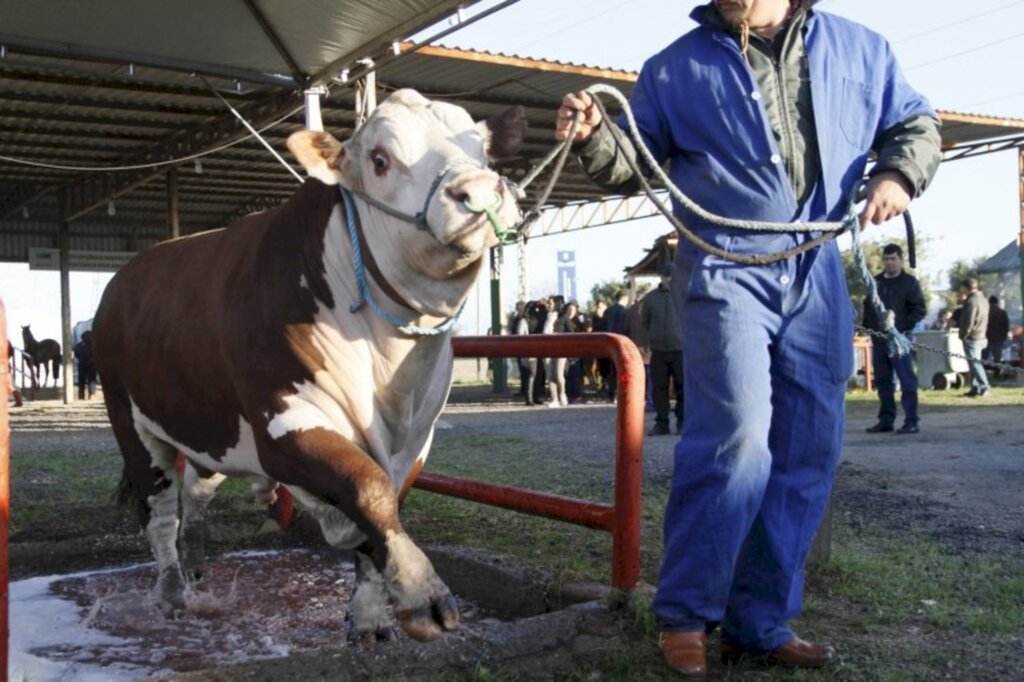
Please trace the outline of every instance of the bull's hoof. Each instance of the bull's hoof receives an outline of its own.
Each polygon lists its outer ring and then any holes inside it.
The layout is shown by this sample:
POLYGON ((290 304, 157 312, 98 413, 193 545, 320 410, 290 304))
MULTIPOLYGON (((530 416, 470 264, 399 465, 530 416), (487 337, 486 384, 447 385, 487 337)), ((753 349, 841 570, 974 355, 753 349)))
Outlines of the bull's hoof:
POLYGON ((418 641, 431 641, 441 636, 443 632, 457 629, 459 625, 459 614, 456 600, 449 592, 433 601, 430 605, 421 608, 402 611, 397 614, 399 622, 407 634, 418 641))
POLYGON ((398 631, 396 627, 390 625, 374 630, 359 630, 353 629, 349 631, 348 638, 350 644, 364 648, 369 648, 380 642, 389 642, 398 640, 398 631))
POLYGON ((160 607, 165 615, 171 615, 175 613, 184 611, 186 607, 184 598, 185 582, 181 571, 175 566, 161 572, 158 584, 160 599, 160 607))

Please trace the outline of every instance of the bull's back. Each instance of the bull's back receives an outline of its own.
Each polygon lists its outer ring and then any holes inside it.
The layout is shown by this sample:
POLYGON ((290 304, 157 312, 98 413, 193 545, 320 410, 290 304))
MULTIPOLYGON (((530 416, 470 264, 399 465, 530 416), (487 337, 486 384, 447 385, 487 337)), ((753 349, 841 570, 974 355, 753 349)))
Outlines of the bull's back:
POLYGON ((260 230, 259 226, 237 226, 159 244, 141 253, 115 275, 105 291, 93 323, 94 358, 106 392, 125 405, 129 401, 146 415, 161 424, 177 441, 200 443, 218 449, 237 442, 238 398, 233 389, 224 356, 231 326, 226 324, 229 286, 245 269, 260 230), (238 227, 251 228, 253 240, 248 243, 237 235, 238 227))

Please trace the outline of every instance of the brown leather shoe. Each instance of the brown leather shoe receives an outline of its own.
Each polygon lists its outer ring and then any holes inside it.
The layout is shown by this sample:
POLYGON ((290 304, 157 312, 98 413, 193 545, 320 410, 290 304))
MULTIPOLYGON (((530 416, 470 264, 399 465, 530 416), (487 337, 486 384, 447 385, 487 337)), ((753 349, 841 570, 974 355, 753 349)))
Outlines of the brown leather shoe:
POLYGON ((831 646, 820 644, 811 643, 796 637, 772 652, 761 654, 746 651, 737 644, 723 637, 721 644, 721 655, 723 662, 734 663, 746 654, 765 663, 797 668, 819 668, 823 667, 835 659, 835 651, 831 646))
POLYGON ((706 636, 703 631, 689 632, 662 631, 659 642, 666 664, 682 677, 694 679, 705 679, 707 674, 706 655, 706 636))
POLYGON ((768 656, 769 661, 791 667, 806 668, 821 668, 835 659, 835 651, 830 645, 812 643, 803 640, 798 637, 795 637, 788 642, 772 652, 768 656))

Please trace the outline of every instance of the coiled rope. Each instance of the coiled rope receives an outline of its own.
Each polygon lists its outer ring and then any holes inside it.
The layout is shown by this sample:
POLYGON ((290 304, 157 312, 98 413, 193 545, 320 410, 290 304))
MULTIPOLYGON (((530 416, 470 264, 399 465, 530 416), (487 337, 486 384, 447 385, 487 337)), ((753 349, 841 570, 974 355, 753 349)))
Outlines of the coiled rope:
MULTIPOLYGON (((864 186, 859 182, 848 197, 848 210, 843 220, 828 222, 776 222, 735 219, 711 213, 684 194, 669 178, 644 142, 627 99, 617 88, 602 84, 594 84, 586 89, 604 120, 612 121, 598 95, 609 95, 621 105, 635 147, 652 173, 658 178, 680 205, 710 224, 726 228, 765 232, 822 233, 808 241, 786 250, 769 254, 735 254, 708 242, 688 228, 659 197, 635 158, 628 154, 623 156, 647 197, 669 221, 680 236, 706 252, 729 262, 746 265, 765 265, 785 260, 819 247, 847 230, 851 231, 853 257, 867 289, 869 302, 874 307, 886 338, 888 354, 892 357, 909 353, 910 341, 895 326, 893 313, 885 308, 878 295, 875 279, 868 268, 859 239, 861 227, 855 207, 864 186)), ((582 116, 581 112, 575 116, 567 138, 544 158, 532 172, 525 177, 520 189, 532 182, 541 169, 557 156, 560 160, 547 187, 553 187, 563 166, 582 116)), ((620 149, 625 149, 624 132, 611 123, 607 128, 620 149)), ((525 240, 533 218, 528 215, 517 227, 518 237, 525 240)))

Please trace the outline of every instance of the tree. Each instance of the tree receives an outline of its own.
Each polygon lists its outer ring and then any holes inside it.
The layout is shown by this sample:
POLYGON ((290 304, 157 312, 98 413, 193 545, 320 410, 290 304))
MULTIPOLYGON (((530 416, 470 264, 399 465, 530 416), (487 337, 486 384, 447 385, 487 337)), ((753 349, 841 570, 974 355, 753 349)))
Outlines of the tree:
MULTIPOLYGON (((841 256, 850 294, 850 301, 855 313, 856 324, 862 324, 864 299, 867 293, 867 286, 859 269, 854 262, 852 248, 842 252, 841 256)), ((899 239, 887 239, 883 241, 861 241, 861 245, 869 271, 875 276, 883 270, 883 248, 890 243, 895 243, 903 249, 905 266, 908 270, 906 241, 899 239)), ((933 295, 927 278, 918 277, 922 287, 926 305, 931 301, 933 295)), ((917 262, 921 263, 925 254, 925 239, 916 241, 916 254, 917 262)), ((916 276, 915 271, 910 272, 916 276)))
MULTIPOLYGON (((589 315, 593 314, 598 300, 603 300, 609 306, 613 305, 616 301, 618 292, 622 290, 629 291, 630 285, 627 281, 610 279, 599 282, 592 287, 590 293, 591 297, 589 301, 581 305, 581 309, 589 315)), ((637 299, 641 298, 654 287, 648 282, 642 283, 637 283, 637 299)))
POLYGON ((947 274, 949 290, 945 295, 946 305, 950 310, 960 306, 959 286, 970 277, 975 277, 979 282, 979 287, 982 291, 991 292, 997 288, 998 276, 992 273, 981 275, 977 273, 978 266, 989 260, 989 256, 979 256, 970 261, 966 259, 957 259, 950 268, 947 274))

